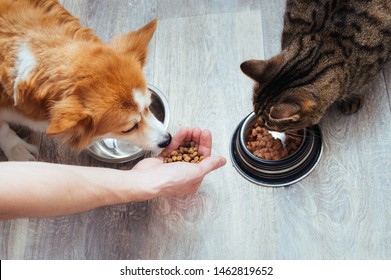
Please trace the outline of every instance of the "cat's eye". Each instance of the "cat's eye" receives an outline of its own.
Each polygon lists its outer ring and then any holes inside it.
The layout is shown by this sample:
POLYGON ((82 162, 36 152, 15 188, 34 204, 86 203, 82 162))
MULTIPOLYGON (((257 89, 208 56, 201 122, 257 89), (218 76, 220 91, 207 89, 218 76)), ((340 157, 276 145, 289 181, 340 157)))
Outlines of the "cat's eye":
POLYGON ((125 134, 126 134, 131 132, 136 129, 137 129, 139 124, 137 122, 134 126, 127 130, 123 131, 120 131, 125 134))

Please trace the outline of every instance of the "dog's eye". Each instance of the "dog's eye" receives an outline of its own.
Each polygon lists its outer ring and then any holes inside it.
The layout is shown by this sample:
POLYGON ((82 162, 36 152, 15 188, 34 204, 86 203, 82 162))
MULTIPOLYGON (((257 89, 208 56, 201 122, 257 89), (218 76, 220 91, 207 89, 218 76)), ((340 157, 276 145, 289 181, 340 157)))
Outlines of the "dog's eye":
POLYGON ((138 124, 137 122, 134 126, 129 129, 125 131, 122 131, 123 134, 124 132, 124 134, 132 132, 133 130, 138 128, 138 124))

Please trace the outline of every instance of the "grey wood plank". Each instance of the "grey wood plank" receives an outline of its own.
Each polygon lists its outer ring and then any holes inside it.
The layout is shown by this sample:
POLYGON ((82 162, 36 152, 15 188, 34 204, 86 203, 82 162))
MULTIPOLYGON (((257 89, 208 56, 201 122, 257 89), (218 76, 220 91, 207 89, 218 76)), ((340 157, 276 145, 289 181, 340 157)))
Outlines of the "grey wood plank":
POLYGON ((113 207, 104 207, 85 213, 77 215, 47 219, 31 219, 28 234, 28 243, 26 247, 25 259, 139 259, 143 258, 142 252, 145 241, 146 224, 147 202, 143 203, 133 203, 120 205, 113 207))
POLYGON ((28 244, 28 237, 29 219, 17 219, 19 220, 6 221, 0 222, 0 239, 1 237, 0 246, 0 259, 4 260, 5 259, 13 260, 24 259, 24 255, 28 244))
POLYGON ((215 0, 211 1, 207 0, 161 0, 157 2, 158 4, 158 16, 163 19, 183 17, 188 17, 200 15, 213 14, 227 13, 254 10, 260 9, 260 5, 259 0, 215 0))
POLYGON ((268 59, 277 54, 281 51, 281 38, 283 27, 285 7, 286 0, 277 0, 273 1, 267 0, 261 0, 260 2, 262 14, 262 24, 264 43, 265 55, 264 59, 268 59))

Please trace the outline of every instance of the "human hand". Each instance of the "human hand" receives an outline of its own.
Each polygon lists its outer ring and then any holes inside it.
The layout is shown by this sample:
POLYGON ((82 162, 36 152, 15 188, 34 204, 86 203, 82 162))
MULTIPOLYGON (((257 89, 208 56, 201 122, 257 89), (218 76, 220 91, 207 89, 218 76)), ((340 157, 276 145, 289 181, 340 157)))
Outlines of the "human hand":
POLYGON ((212 138, 210 131, 197 128, 181 128, 173 138, 171 144, 165 149, 170 152, 175 149, 180 145, 186 142, 193 141, 198 149, 199 152, 203 154, 205 158, 200 162, 196 164, 183 162, 179 162, 164 164, 162 158, 148 158, 139 162, 133 169, 143 174, 148 182, 147 186, 154 189, 152 193, 156 196, 180 196, 195 193, 198 189, 202 181, 206 174, 225 165, 226 159, 220 156, 211 156, 212 138))

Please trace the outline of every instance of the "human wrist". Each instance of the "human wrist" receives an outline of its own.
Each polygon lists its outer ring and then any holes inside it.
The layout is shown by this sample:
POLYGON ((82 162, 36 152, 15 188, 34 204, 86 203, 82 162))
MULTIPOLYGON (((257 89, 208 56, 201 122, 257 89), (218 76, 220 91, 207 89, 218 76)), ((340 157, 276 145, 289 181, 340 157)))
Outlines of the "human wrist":
POLYGON ((102 197, 105 201, 104 203, 107 205, 143 201, 151 199, 159 196, 160 190, 159 184, 153 178, 153 174, 150 173, 143 170, 116 170, 112 169, 109 174, 102 175, 104 178, 101 183, 102 191, 102 197))

